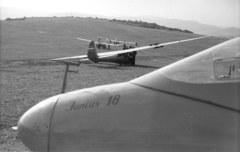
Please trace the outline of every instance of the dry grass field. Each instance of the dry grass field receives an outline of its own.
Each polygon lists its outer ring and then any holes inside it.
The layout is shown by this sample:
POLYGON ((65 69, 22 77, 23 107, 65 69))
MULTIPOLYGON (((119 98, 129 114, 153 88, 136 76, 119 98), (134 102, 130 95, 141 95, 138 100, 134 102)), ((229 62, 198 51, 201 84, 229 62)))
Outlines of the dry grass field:
MULTIPOLYGON (((17 136, 16 132, 10 129, 12 126, 16 126, 19 119, 23 113, 40 101, 54 95, 60 93, 65 68, 64 64, 51 61, 48 59, 78 55, 82 55, 86 54, 88 43, 77 40, 77 36, 88 39, 95 39, 99 36, 126 41, 138 42, 139 46, 145 45, 158 42, 166 42, 196 37, 200 36, 199 35, 142 28, 125 25, 109 22, 108 20, 90 19, 86 19, 67 17, 69 18, 29 18, 23 21, 1 21, 1 74, 0 117, 0 132, 1 136, 0 143, 0 151, 30 151, 22 143, 17 136)), ((212 37, 210 38, 168 46, 160 49, 141 51, 137 54, 136 61, 136 66, 121 66, 112 63, 90 64, 81 64, 80 67, 69 67, 79 72, 77 73, 70 73, 68 78, 67 91, 107 84, 128 81, 181 59, 220 43, 227 40, 219 38, 212 37)))

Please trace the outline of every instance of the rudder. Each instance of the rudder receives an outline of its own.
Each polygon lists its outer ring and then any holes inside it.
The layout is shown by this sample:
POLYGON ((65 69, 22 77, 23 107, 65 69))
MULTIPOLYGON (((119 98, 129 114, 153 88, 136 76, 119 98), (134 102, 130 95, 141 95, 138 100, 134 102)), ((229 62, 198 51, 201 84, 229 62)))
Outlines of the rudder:
POLYGON ((98 61, 98 57, 96 49, 95 42, 93 41, 91 41, 89 45, 88 51, 88 55, 87 53, 89 59, 94 62, 97 63, 98 61))

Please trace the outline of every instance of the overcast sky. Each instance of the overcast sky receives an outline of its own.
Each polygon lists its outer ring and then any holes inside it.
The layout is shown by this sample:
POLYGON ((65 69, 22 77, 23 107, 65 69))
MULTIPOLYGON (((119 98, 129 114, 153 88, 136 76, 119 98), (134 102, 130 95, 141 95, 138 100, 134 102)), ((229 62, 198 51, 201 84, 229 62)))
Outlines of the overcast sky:
POLYGON ((53 13, 62 12, 73 12, 92 14, 96 14, 109 16, 124 15, 136 16, 141 15, 152 15, 172 19, 172 18, 184 20, 194 20, 206 24, 229 27, 232 26, 240 28, 240 0, 0 0, 1 4, 0 5, 6 7, 12 7, 25 8, 53 13))

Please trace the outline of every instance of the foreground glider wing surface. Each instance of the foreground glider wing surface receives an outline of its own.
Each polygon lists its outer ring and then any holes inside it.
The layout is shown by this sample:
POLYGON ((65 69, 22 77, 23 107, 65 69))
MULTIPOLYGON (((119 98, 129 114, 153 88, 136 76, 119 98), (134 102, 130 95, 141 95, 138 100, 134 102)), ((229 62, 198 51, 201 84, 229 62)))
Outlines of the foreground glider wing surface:
POLYGON ((168 151, 181 152, 210 152, 214 151, 221 152, 240 152, 240 98, 239 94, 240 90, 240 38, 236 38, 225 42, 165 67, 130 81, 116 84, 106 85, 91 88, 83 89, 55 96, 40 102, 25 113, 18 122, 18 135, 21 141, 33 151, 145 151, 157 151, 164 152, 168 151))
POLYGON ((135 52, 148 49, 155 49, 163 47, 169 45, 185 42, 209 37, 211 36, 202 36, 204 37, 200 37, 189 39, 183 40, 170 42, 166 43, 159 43, 151 44, 147 46, 139 47, 125 50, 115 51, 100 53, 97 54, 96 49, 97 51, 96 45, 94 41, 90 41, 88 53, 88 55, 85 55, 68 57, 53 59, 51 60, 57 61, 73 59, 77 59, 80 61, 78 62, 83 62, 87 60, 90 60, 96 63, 99 62, 113 62, 123 64, 129 64, 129 62, 134 62, 132 65, 136 64, 135 63, 135 58, 136 53, 133 54, 133 55, 129 55, 133 52, 135 52), (134 56, 134 61, 131 61, 132 57, 133 56, 134 56), (115 58, 110 58, 110 57, 114 57, 115 58), (94 53, 94 57, 93 55, 94 53))

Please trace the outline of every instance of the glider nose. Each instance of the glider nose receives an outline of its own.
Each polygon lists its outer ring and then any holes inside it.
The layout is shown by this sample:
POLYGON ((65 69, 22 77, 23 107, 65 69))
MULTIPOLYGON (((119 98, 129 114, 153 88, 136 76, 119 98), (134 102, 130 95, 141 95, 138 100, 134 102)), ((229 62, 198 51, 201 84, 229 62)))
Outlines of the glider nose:
POLYGON ((48 151, 49 133, 52 115, 53 115, 55 105, 60 95, 59 95, 52 97, 41 102, 36 105, 26 112, 20 119, 18 123, 18 135, 20 139, 30 150, 35 151, 48 151))

